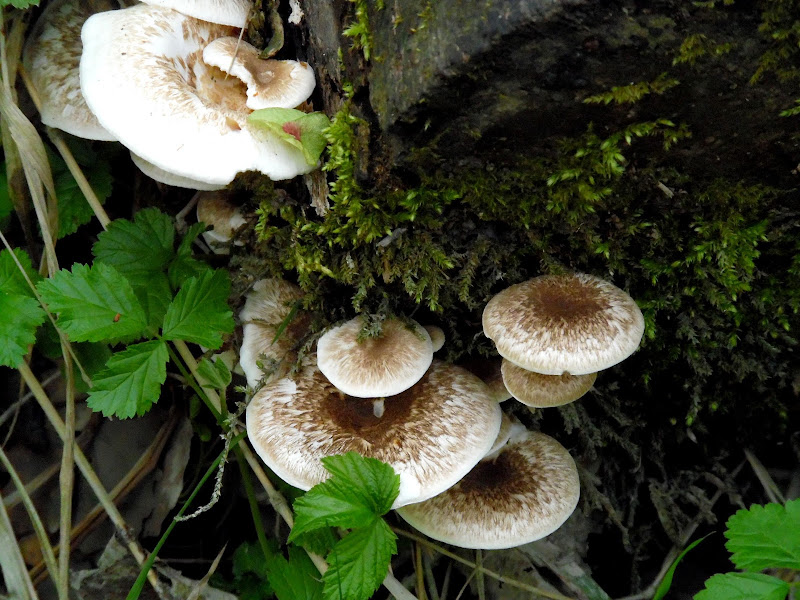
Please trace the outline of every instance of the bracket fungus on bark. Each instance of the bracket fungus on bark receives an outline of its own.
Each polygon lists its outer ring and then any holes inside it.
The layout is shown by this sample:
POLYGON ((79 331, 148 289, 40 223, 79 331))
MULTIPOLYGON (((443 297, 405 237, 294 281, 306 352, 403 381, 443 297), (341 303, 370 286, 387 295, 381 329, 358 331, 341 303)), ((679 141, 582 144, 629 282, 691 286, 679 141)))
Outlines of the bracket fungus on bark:
POLYGON ((423 502, 402 507, 397 512, 408 523, 431 538, 465 548, 496 549, 510 548, 543 538, 559 528, 575 509, 580 495, 579 479, 576 465, 566 449, 555 440, 544 434, 517 429, 508 442, 494 458, 483 460, 458 483, 443 493, 423 502))
POLYGON ((483 311, 483 326, 485 335, 494 341, 500 356, 527 370, 550 375, 582 375, 606 369, 622 361, 637 349, 644 331, 644 320, 640 309, 629 295, 609 282, 590 275, 577 273, 569 275, 551 275, 543 276, 506 288, 491 299, 483 311))
POLYGON ((348 395, 363 398, 377 398, 397 395, 413 385, 422 378, 433 360, 433 347, 430 336, 424 328, 415 322, 405 323, 397 319, 388 319, 383 323, 381 336, 358 341, 359 335, 364 325, 364 317, 358 317, 329 330, 319 338, 317 348, 319 369, 338 389, 348 395))
POLYGON ((424 500, 440 493, 460 480, 489 451, 497 437, 501 422, 501 409, 489 396, 484 384, 476 377, 463 369, 436 361, 420 381, 388 402, 384 415, 375 417, 371 400, 348 397, 329 383, 310 356, 294 379, 284 378, 264 386, 254 397, 247 409, 247 426, 248 436, 258 454, 275 473, 291 485, 307 490, 328 477, 320 461, 322 457, 353 451, 389 463, 400 476, 400 491, 394 507, 424 500))
POLYGON ((234 28, 196 19, 170 9, 142 4, 130 8, 93 15, 85 23, 82 32, 83 52, 80 63, 81 89, 88 105, 103 127, 146 163, 189 181, 201 182, 208 189, 225 187, 241 171, 258 170, 274 180, 288 179, 312 170, 301 150, 249 123, 246 88, 243 82, 204 62, 202 58, 204 48, 215 39, 235 35, 234 28))

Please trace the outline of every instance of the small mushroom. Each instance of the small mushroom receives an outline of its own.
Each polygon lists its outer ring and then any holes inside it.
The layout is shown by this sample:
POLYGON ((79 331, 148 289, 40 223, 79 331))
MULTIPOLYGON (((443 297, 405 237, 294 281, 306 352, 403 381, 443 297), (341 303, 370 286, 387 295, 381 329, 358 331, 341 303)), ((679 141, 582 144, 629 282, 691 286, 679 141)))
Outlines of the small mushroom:
POLYGON ((244 226, 247 222, 242 214, 239 206, 232 202, 230 193, 223 191, 200 192, 196 210, 197 220, 211 226, 211 229, 202 233, 204 239, 216 254, 228 254, 228 244, 238 229, 244 226))
POLYGON ((374 415, 371 400, 346 396, 329 382, 310 357, 294 379, 284 378, 264 386, 254 397, 247 409, 247 433, 255 450, 269 467, 287 483, 306 490, 328 477, 319 458, 351 451, 389 463, 400 476, 400 490, 395 507, 429 498, 455 484, 489 451, 497 437, 501 421, 501 409, 489 396, 485 386, 478 378, 461 368, 435 361, 420 381, 385 404, 385 414, 379 418, 374 415))
POLYGON ((430 336, 434 353, 439 351, 444 345, 446 338, 444 331, 440 327, 431 325, 423 326, 430 336))
POLYGON ((543 408, 560 406, 573 402, 587 393, 592 387, 597 377, 597 373, 591 373, 583 375, 545 375, 526 370, 504 359, 502 363, 502 375, 505 386, 515 399, 530 407, 543 408))
POLYGON ((625 359, 637 349, 644 331, 644 320, 640 309, 629 295, 609 282, 587 274, 542 276, 510 287, 500 292, 489 301, 483 313, 483 326, 485 335, 494 341, 501 356, 527 370, 550 375, 572 374, 577 375, 593 373, 610 367, 625 359))
POLYGON ((409 388, 421 379, 434 359, 431 338, 425 329, 415 322, 405 323, 397 319, 388 319, 383 322, 381 336, 359 341, 359 337, 364 325, 364 317, 358 317, 327 331, 319 338, 317 348, 319 369, 332 384, 348 395, 363 398, 377 398, 397 395, 409 388))
POLYGON ((459 482, 444 492, 426 501, 402 507, 397 512, 408 523, 431 538, 465 548, 494 549, 510 548, 543 538, 559 528, 575 509, 580 495, 579 477, 575 463, 565 448, 552 438, 541 433, 517 430, 495 458, 482 461, 459 482))

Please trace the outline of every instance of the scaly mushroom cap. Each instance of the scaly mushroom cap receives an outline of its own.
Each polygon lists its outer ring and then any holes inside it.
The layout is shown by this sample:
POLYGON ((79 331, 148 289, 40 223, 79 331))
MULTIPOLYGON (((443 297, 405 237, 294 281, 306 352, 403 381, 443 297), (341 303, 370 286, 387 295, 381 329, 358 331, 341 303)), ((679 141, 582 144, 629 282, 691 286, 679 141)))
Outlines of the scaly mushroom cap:
POLYGON ((244 28, 253 3, 249 0, 143 0, 143 3, 172 9, 194 18, 214 23, 240 28, 244 28))
POLYGON ((247 87, 247 107, 253 110, 272 107, 293 108, 304 102, 313 92, 315 85, 315 79, 313 71, 307 63, 301 61, 261 59, 258 50, 247 42, 241 41, 236 37, 224 37, 212 41, 203 51, 203 59, 206 64, 214 66, 244 82, 247 87))
POLYGON ((644 332, 644 318, 634 300, 626 293, 608 282, 587 274, 543 276, 512 286, 500 292, 489 301, 483 313, 484 334, 495 342, 498 351, 504 358, 525 369, 539 373, 553 375, 569 374, 578 375, 596 372, 610 367, 625 359, 636 350, 644 332))
POLYGON ((103 126, 135 154, 160 169, 187 179, 219 186, 228 185, 239 171, 256 170, 275 180, 287 179, 314 169, 306 161, 301 150, 249 124, 247 118, 251 111, 246 105, 246 89, 243 82, 203 63, 202 50, 214 39, 232 35, 232 28, 195 19, 169 9, 140 4, 131 8, 92 15, 82 29, 83 52, 80 65, 82 91, 89 107, 103 126))
POLYGON ((296 285, 277 279, 264 279, 255 283, 238 318, 244 323, 242 346, 240 350, 240 365, 245 374, 249 386, 255 388, 265 374, 257 363, 262 356, 262 363, 267 370, 272 366, 276 367, 275 371, 268 374, 267 383, 287 374, 295 360, 294 347, 307 331, 309 319, 307 314, 299 312, 278 337, 278 332, 281 325, 291 312, 293 303, 302 297, 303 293, 296 285))
POLYGON ((406 506, 397 511, 400 516, 419 531, 434 539, 465 548, 496 549, 510 548, 540 539, 555 531, 574 511, 580 495, 579 479, 575 463, 565 448, 552 438, 541 433, 518 430, 496 458, 482 461, 456 485, 439 495, 421 503, 406 506))
POLYGON ((372 401, 345 396, 324 377, 310 359, 293 380, 286 378, 266 385, 257 393, 247 408, 247 430, 250 441, 267 466, 288 483, 306 491, 329 476, 320 462, 321 457, 353 451, 389 463, 401 477, 400 492, 394 507, 429 498, 453 485, 467 473, 490 449, 500 429, 501 413, 498 405, 490 399, 483 382, 463 369, 436 361, 419 383, 385 403, 385 412, 381 418, 374 417, 372 401))
POLYGON ((560 406, 573 402, 587 393, 592 387, 597 377, 597 373, 593 373, 575 376, 567 374, 559 375, 544 375, 523 369, 504 359, 502 363, 502 375, 505 386, 516 400, 530 407, 543 408, 560 406))
POLYGON ((84 100, 80 85, 79 65, 82 51, 81 29, 85 21, 94 13, 111 10, 116 7, 110 0, 57 0, 48 5, 39 18, 28 37, 23 54, 23 64, 41 100, 41 119, 44 124, 83 138, 112 141, 117 139, 102 127, 84 100))
POLYGON ((358 337, 364 325, 364 318, 358 317, 328 331, 319 338, 317 347, 319 369, 331 383, 347 395, 363 398, 376 398, 396 395, 412 386, 425 374, 433 359, 433 349, 431 339, 426 330, 414 321, 411 327, 397 319, 388 319, 383 323, 381 336, 358 341, 358 337))

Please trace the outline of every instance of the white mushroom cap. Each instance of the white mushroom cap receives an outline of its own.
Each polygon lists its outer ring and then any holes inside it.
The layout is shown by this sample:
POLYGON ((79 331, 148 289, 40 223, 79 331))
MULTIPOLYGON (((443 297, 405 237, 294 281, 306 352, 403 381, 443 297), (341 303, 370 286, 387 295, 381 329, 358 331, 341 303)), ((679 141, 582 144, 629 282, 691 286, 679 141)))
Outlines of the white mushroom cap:
POLYGON ((244 323, 242 344, 239 361, 249 386, 255 388, 265 374, 258 365, 259 357, 264 356, 264 366, 268 368, 270 360, 279 368, 264 381, 269 382, 286 375, 294 362, 293 348, 306 332, 308 324, 308 315, 299 312, 278 337, 278 332, 281 325, 290 315, 293 303, 300 299, 303 294, 299 287, 286 281, 275 279, 264 279, 255 283, 239 315, 240 320, 244 323))
POLYGON ((427 325, 423 327, 428 333, 431 339, 432 344, 433 352, 439 351, 444 345, 446 338, 444 331, 440 327, 431 325, 427 325))
POLYGON ((484 334, 495 342, 498 352, 506 359, 527 370, 552 375, 567 373, 578 375, 596 372, 610 367, 625 359, 636 350, 644 332, 644 320, 640 309, 629 295, 609 282, 587 274, 542 276, 507 288, 492 298, 485 308, 483 315, 484 334))
POLYGON ((540 539, 555 531, 574 511, 580 495, 579 477, 575 463, 565 448, 552 438, 541 433, 518 430, 495 459, 481 461, 462 481, 440 495, 423 502, 406 506, 397 511, 400 516, 418 530, 434 539, 465 548, 498 549, 513 547, 540 539))
POLYGON ((192 17, 209 22, 241 28, 245 27, 249 13, 253 6, 252 0, 143 0, 143 3, 172 9, 192 17))
POLYGON ((238 172, 256 170, 275 180, 291 178, 315 168, 306 162, 301 150, 271 134, 249 124, 244 84, 236 78, 226 78, 221 71, 202 62, 202 50, 211 40, 233 34, 231 28, 194 19, 168 9, 142 4, 130 8, 94 15, 87 20, 82 30, 81 87, 87 103, 102 125, 134 153, 154 166, 184 178, 218 186, 229 184, 238 172))
POLYGON ((56 0, 48 5, 29 34, 23 53, 23 64, 41 101, 41 119, 44 124, 83 138, 111 141, 117 139, 103 128, 85 102, 80 86, 79 65, 82 51, 81 30, 84 23, 93 13, 110 10, 115 7, 110 0, 56 0))
MULTIPOLYGON (((215 253, 224 254, 228 253, 228 244, 238 229, 244 226, 247 222, 242 213, 240 207, 231 200, 231 194, 226 191, 209 191, 200 193, 196 209, 197 221, 203 222, 213 228, 202 233, 203 237, 215 253)), ((237 240, 237 244, 243 244, 237 240)))
POLYGON ((492 447, 483 460, 492 459, 498 455, 509 441, 511 437, 521 431, 525 431, 525 427, 515 418, 503 413, 502 416, 501 426, 497 437, 492 447))
POLYGON ((374 416, 372 400, 345 396, 326 379, 310 359, 293 380, 285 378, 266 385, 254 397, 247 409, 247 433, 253 447, 268 466, 289 484, 307 490, 329 477, 319 458, 351 451, 389 463, 400 476, 400 491, 394 507, 426 499, 454 485, 488 452, 497 436, 501 420, 500 406, 490 399, 483 383, 464 369, 436 361, 417 384, 385 404, 385 413, 379 418, 374 416))
POLYGON ((433 349, 430 336, 424 328, 412 320, 409 325, 397 319, 388 319, 382 323, 382 336, 359 341, 358 337, 364 325, 364 317, 358 317, 328 331, 319 338, 317 348, 319 369, 332 384, 347 395, 363 398, 394 396, 409 388, 422 378, 433 360, 433 349))
POLYGON ((545 375, 526 370, 504 359, 501 367, 504 384, 515 399, 530 407, 543 408, 561 406, 572 402, 583 396, 591 389, 597 377, 597 373, 593 373, 575 376, 567 374, 559 375, 545 375))
POLYGON ((304 102, 311 94, 315 87, 315 78, 312 68, 303 61, 261 59, 258 50, 250 44, 235 37, 224 37, 214 40, 203 49, 203 61, 243 81, 247 86, 247 107, 253 110, 275 107, 293 108, 304 102))
POLYGON ((211 184, 178 175, 157 167, 134 153, 130 153, 132 161, 140 170, 144 174, 157 182, 172 186, 203 191, 214 191, 226 188, 224 184, 211 184))

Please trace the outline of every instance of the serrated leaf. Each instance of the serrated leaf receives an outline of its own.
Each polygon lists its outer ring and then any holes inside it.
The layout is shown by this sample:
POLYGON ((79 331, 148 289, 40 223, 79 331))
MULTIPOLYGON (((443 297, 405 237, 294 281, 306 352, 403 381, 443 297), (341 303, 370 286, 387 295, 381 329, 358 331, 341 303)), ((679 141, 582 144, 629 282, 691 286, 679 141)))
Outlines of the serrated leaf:
POLYGON ((116 353, 107 361, 106 368, 94 377, 94 385, 89 394, 88 404, 91 409, 108 417, 128 418, 146 413, 159 398, 161 387, 166 378, 166 364, 168 360, 168 352, 165 342, 157 339, 129 346, 124 350, 116 353))
POLYGON ((330 121, 327 116, 320 112, 306 113, 294 109, 278 108, 267 108, 254 111, 248 117, 248 121, 272 133, 278 138, 302 151, 306 162, 310 165, 316 165, 327 143, 323 133, 330 125, 330 121))
POLYGON ((98 263, 91 267, 75 263, 71 271, 60 270, 51 278, 40 282, 37 289, 50 310, 59 315, 58 324, 70 337, 72 341, 116 341, 141 335, 147 326, 145 314, 128 281, 110 265, 98 263))
MULTIPOLYGON (((48 154, 58 200, 58 239, 62 238, 75 232, 80 226, 90 222, 94 214, 83 193, 62 158, 48 149, 48 154)), ((112 187, 112 179, 110 165, 107 160, 95 156, 93 161, 89 163, 81 163, 82 170, 94 192, 101 204, 110 196, 112 187)))
POLYGON ((303 533, 327 526, 351 528, 363 525, 382 515, 389 509, 396 498, 399 490, 399 477, 390 466, 372 458, 366 458, 354 452, 322 458, 323 466, 331 473, 331 477, 315 486, 294 503, 296 518, 288 540, 293 541, 303 533))
POLYGON ((27 353, 29 345, 34 343, 37 328, 44 322, 46 315, 36 300, 22 295, 0 292, 0 345, 0 365, 15 368, 23 359, 27 353))
POLYGON ((132 221, 124 219, 116 219, 109 224, 108 230, 100 234, 93 248, 93 253, 97 261, 113 266, 133 283, 146 285, 153 274, 162 273, 175 255, 173 247, 174 241, 174 230, 172 219, 155 208, 147 208, 137 213, 132 221))
MULTIPOLYGON (((72 348, 80 363, 89 378, 92 379, 104 369, 108 361, 113 354, 107 344, 101 343, 90 343, 86 342, 73 344, 72 348)), ((80 372, 76 366, 74 370, 74 376, 75 388, 78 393, 87 393, 90 389, 87 383, 83 379, 80 372)))
POLYGON ((214 361, 204 357, 198 365, 198 373, 205 381, 202 386, 221 390, 227 388, 231 381, 232 377, 230 371, 225 363, 219 358, 214 361))
POLYGON ((293 543, 309 551, 322 556, 326 556, 340 539, 331 527, 325 527, 306 532, 295 536, 293 543))
POLYGON ((353 530, 334 547, 327 559, 330 567, 323 576, 323 592, 325 600, 368 600, 387 574, 392 555, 396 553, 396 536, 382 518, 377 517, 366 527, 353 530))
POLYGON ((212 270, 209 265, 192 257, 192 245, 194 241, 207 227, 201 223, 195 223, 190 227, 179 245, 176 255, 169 267, 169 280, 174 289, 178 289, 189 277, 198 276, 207 271, 212 270))
POLYGON ((283 556, 276 554, 267 560, 268 579, 278 600, 321 600, 323 586, 319 579, 319 573, 308 556, 300 548, 290 547, 288 562, 283 556))
POLYGON ((0 7, 4 7, 10 5, 16 8, 21 9, 26 9, 32 6, 39 6, 40 0, 0 0, 0 7))
POLYGON ((788 583, 774 577, 758 573, 727 573, 712 576, 705 583, 706 588, 694 596, 694 600, 784 600, 789 593, 790 587, 788 583))
POLYGON ((728 539, 726 547, 732 554, 731 561, 741 570, 760 571, 767 568, 783 568, 800 569, 800 499, 788 502, 785 506, 778 504, 754 505, 748 510, 740 510, 728 520, 725 535, 728 539))
POLYGON ((167 310, 162 331, 163 337, 168 340, 183 340, 196 343, 211 349, 218 349, 222 343, 222 333, 229 333, 233 331, 234 323, 232 313, 227 304, 227 300, 230 290, 230 283, 227 273, 221 270, 214 270, 189 279, 184 284, 167 310))
MULTIPOLYGON (((7 249, 3 249, 0 253, 0 290, 9 294, 17 294, 33 298, 34 294, 13 258, 11 254, 7 249)), ((33 269, 30 258, 24 250, 14 248, 14 254, 22 266, 29 279, 35 285, 42 279, 41 275, 33 269)))
POLYGON ((158 330, 163 322, 168 307, 173 298, 172 290, 166 274, 158 272, 150 275, 148 284, 135 284, 132 286, 135 294, 145 312, 149 329, 158 330))

